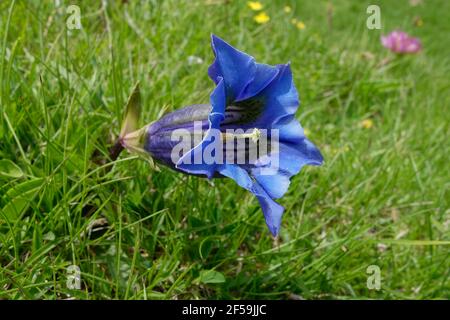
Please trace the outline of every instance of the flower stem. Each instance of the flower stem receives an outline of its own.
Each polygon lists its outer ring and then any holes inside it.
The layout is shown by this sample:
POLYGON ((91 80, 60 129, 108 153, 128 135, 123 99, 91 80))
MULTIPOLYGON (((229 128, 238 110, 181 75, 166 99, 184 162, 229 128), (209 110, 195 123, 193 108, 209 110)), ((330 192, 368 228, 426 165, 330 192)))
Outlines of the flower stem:
POLYGON ((115 143, 112 147, 109 148, 109 156, 111 160, 111 161, 115 161, 117 159, 121 152, 124 148, 121 143, 120 139, 117 139, 115 143))

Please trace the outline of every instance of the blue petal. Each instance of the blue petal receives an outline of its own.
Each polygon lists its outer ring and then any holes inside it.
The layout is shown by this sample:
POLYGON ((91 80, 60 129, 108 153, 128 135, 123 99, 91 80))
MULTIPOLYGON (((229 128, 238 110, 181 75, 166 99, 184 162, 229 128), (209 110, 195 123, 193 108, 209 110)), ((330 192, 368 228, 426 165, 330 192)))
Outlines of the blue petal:
MULTIPOLYGON (((176 165, 176 168, 184 171, 190 174, 198 174, 205 175, 210 179, 214 177, 217 166, 215 163, 209 164, 202 161, 202 163, 195 163, 195 159, 203 159, 203 153, 206 147, 212 143, 220 143, 213 135, 212 129, 220 129, 220 123, 224 120, 224 115, 226 104, 226 100, 225 85, 223 79, 219 76, 219 83, 211 94, 210 98, 212 109, 209 115, 209 129, 201 143, 196 146, 181 157, 176 165)), ((222 147, 216 147, 216 150, 222 150, 222 147)))
POLYGON ((268 194, 271 198, 276 199, 280 198, 287 192, 290 182, 290 176, 282 171, 273 175, 255 175, 255 178, 268 194))
POLYGON ((301 162, 307 165, 321 165, 323 162, 323 157, 318 148, 310 141, 305 137, 303 129, 298 121, 293 117, 286 117, 281 119, 273 128, 279 130, 279 140, 282 144, 282 148, 280 148, 280 152, 283 152, 281 159, 288 158, 293 155, 302 158, 301 162), (296 150, 298 154, 290 149, 283 151, 286 148, 291 148, 296 150))
POLYGON ((278 71, 279 71, 276 78, 259 94, 265 100, 265 108, 261 115, 257 121, 257 125, 263 127, 271 127, 273 124, 283 120, 283 118, 293 116, 297 110, 299 105, 299 97, 293 81, 291 69, 289 64, 284 65, 277 65, 278 71))
POLYGON ((227 164, 229 165, 223 165, 218 168, 219 172, 224 176, 228 177, 236 181, 238 185, 252 192, 258 199, 264 215, 266 223, 271 233, 275 236, 277 235, 280 228, 281 220, 284 210, 284 208, 273 200, 263 187, 259 183, 259 182, 251 178, 248 172, 244 169, 236 165, 227 164))
POLYGON ((194 121, 201 121, 206 120, 211 110, 210 105, 206 104, 199 104, 185 107, 174 111, 165 115, 158 120, 149 125, 148 130, 148 134, 152 135, 163 130, 172 130, 178 127, 182 127, 191 126, 194 121))
POLYGON ((229 164, 225 164, 219 168, 219 172, 224 176, 232 179, 235 180, 238 185, 250 191, 252 187, 254 182, 253 181, 246 170, 241 167, 237 165, 229 164))
POLYGON ((310 141, 305 138, 300 142, 296 144, 281 142, 279 145, 279 149, 277 153, 272 152, 265 161, 272 161, 268 165, 260 167, 255 167, 251 169, 251 174, 273 199, 277 199, 283 196, 288 189, 290 182, 290 178, 295 175, 306 165, 319 165, 323 163, 323 158, 319 151, 310 141), (278 160, 278 164, 274 159, 276 156, 278 160))
POLYGON ((279 72, 279 68, 269 65, 256 63, 256 71, 253 78, 253 81, 248 84, 247 86, 239 95, 234 101, 242 101, 248 99, 257 95, 271 83, 277 76, 279 72))
POLYGON ((236 49, 221 39, 214 35, 212 35, 212 46, 215 56, 215 60, 208 70, 208 73, 211 79, 217 84, 220 82, 220 77, 224 78, 227 91, 227 95, 229 99, 235 99, 253 79, 256 69, 254 58, 236 49))
MULTIPOLYGON (((214 177, 217 170, 218 163, 209 163, 205 162, 204 155, 205 149, 209 146, 217 150, 221 150, 221 147, 214 147, 209 145, 215 144, 220 142, 220 137, 215 137, 210 129, 206 135, 202 142, 186 153, 180 158, 175 167, 189 174, 198 175, 206 175, 210 180, 214 177), (196 159, 201 159, 197 164, 196 159)), ((214 133, 218 132, 216 131, 214 133)))
POLYGON ((256 95, 269 85, 278 74, 278 68, 264 64, 256 63, 253 57, 243 52, 236 49, 215 35, 212 35, 212 46, 215 56, 215 60, 209 68, 208 73, 211 79, 217 84, 223 79, 225 83, 228 101, 241 101, 247 99, 256 95))
POLYGON ((255 183, 252 191, 257 197, 260 203, 265 219, 267 225, 269 229, 273 236, 277 236, 280 228, 281 223, 281 219, 284 212, 284 207, 275 202, 259 184, 255 183))
POLYGON ((279 140, 284 142, 295 143, 301 143, 304 138, 305 138, 304 131, 298 120, 293 116, 287 116, 279 120, 276 124, 271 127, 274 129, 278 129, 279 135, 279 140))
MULTIPOLYGON (((221 122, 224 118, 225 111, 226 107, 227 99, 226 93, 225 82, 223 78, 219 76, 219 78, 218 76, 219 82, 216 87, 213 91, 210 96, 210 100, 212 108, 211 113, 209 116, 209 120, 211 121, 211 118, 216 116, 220 118, 221 122)), ((220 122, 219 122, 218 126, 215 128, 219 128, 220 122)))

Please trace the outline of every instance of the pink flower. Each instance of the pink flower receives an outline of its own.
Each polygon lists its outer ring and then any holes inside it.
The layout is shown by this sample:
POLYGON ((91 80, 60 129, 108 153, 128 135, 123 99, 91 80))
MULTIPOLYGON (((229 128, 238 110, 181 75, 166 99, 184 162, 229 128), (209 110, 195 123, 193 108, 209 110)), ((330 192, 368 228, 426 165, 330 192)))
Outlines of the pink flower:
POLYGON ((386 36, 381 36, 381 42, 383 46, 389 49, 393 52, 402 54, 411 53, 418 53, 422 48, 421 41, 417 38, 410 37, 408 34, 402 31, 397 30, 392 32, 386 36))

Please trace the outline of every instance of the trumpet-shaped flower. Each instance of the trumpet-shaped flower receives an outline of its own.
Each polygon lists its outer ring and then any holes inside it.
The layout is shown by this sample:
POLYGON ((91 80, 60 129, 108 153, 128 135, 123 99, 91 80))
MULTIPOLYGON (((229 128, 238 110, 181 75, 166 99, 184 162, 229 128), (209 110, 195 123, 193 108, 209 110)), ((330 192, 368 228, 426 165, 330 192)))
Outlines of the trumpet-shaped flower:
POLYGON ((284 208, 275 201, 286 193, 292 176, 298 173, 304 165, 320 165, 323 160, 321 153, 305 136, 302 127, 295 117, 299 104, 298 92, 294 86, 290 64, 282 64, 274 66, 257 63, 254 58, 236 49, 221 39, 213 35, 211 44, 216 58, 208 70, 208 75, 216 85, 210 96, 210 104, 188 106, 171 113, 135 132, 125 135, 122 139, 122 143, 128 150, 146 152, 158 162, 184 173, 211 178, 227 177, 232 179, 240 186, 254 194, 259 201, 268 227, 273 235, 278 235, 284 208), (207 161, 204 157, 206 150, 212 150, 215 156, 222 154, 224 161, 207 161), (180 139, 173 139, 175 133, 179 133, 178 138, 190 138, 182 146, 181 152, 173 152, 180 144, 180 139), (244 155, 243 161, 235 161, 240 155, 244 155), (256 149, 256 157, 249 156, 256 149), (263 142, 269 141, 264 147, 263 142), (234 142, 228 145, 229 140, 234 142))

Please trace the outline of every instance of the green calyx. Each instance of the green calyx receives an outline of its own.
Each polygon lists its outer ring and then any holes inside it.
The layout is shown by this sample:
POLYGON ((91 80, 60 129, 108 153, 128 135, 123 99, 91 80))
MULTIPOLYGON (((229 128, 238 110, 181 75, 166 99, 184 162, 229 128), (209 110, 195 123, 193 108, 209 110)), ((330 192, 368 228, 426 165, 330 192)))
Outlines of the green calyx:
POLYGON ((152 168, 158 170, 153 161, 148 152, 144 149, 146 137, 147 125, 139 129, 140 116, 141 112, 141 100, 139 82, 134 87, 131 94, 128 99, 125 109, 125 114, 119 137, 120 144, 130 152, 141 156, 151 163, 152 168))
POLYGON ((131 132, 138 130, 141 111, 141 100, 140 93, 139 82, 137 82, 131 94, 128 99, 125 110, 125 115, 124 119, 122 123, 121 131, 119 137, 121 139, 131 132))

